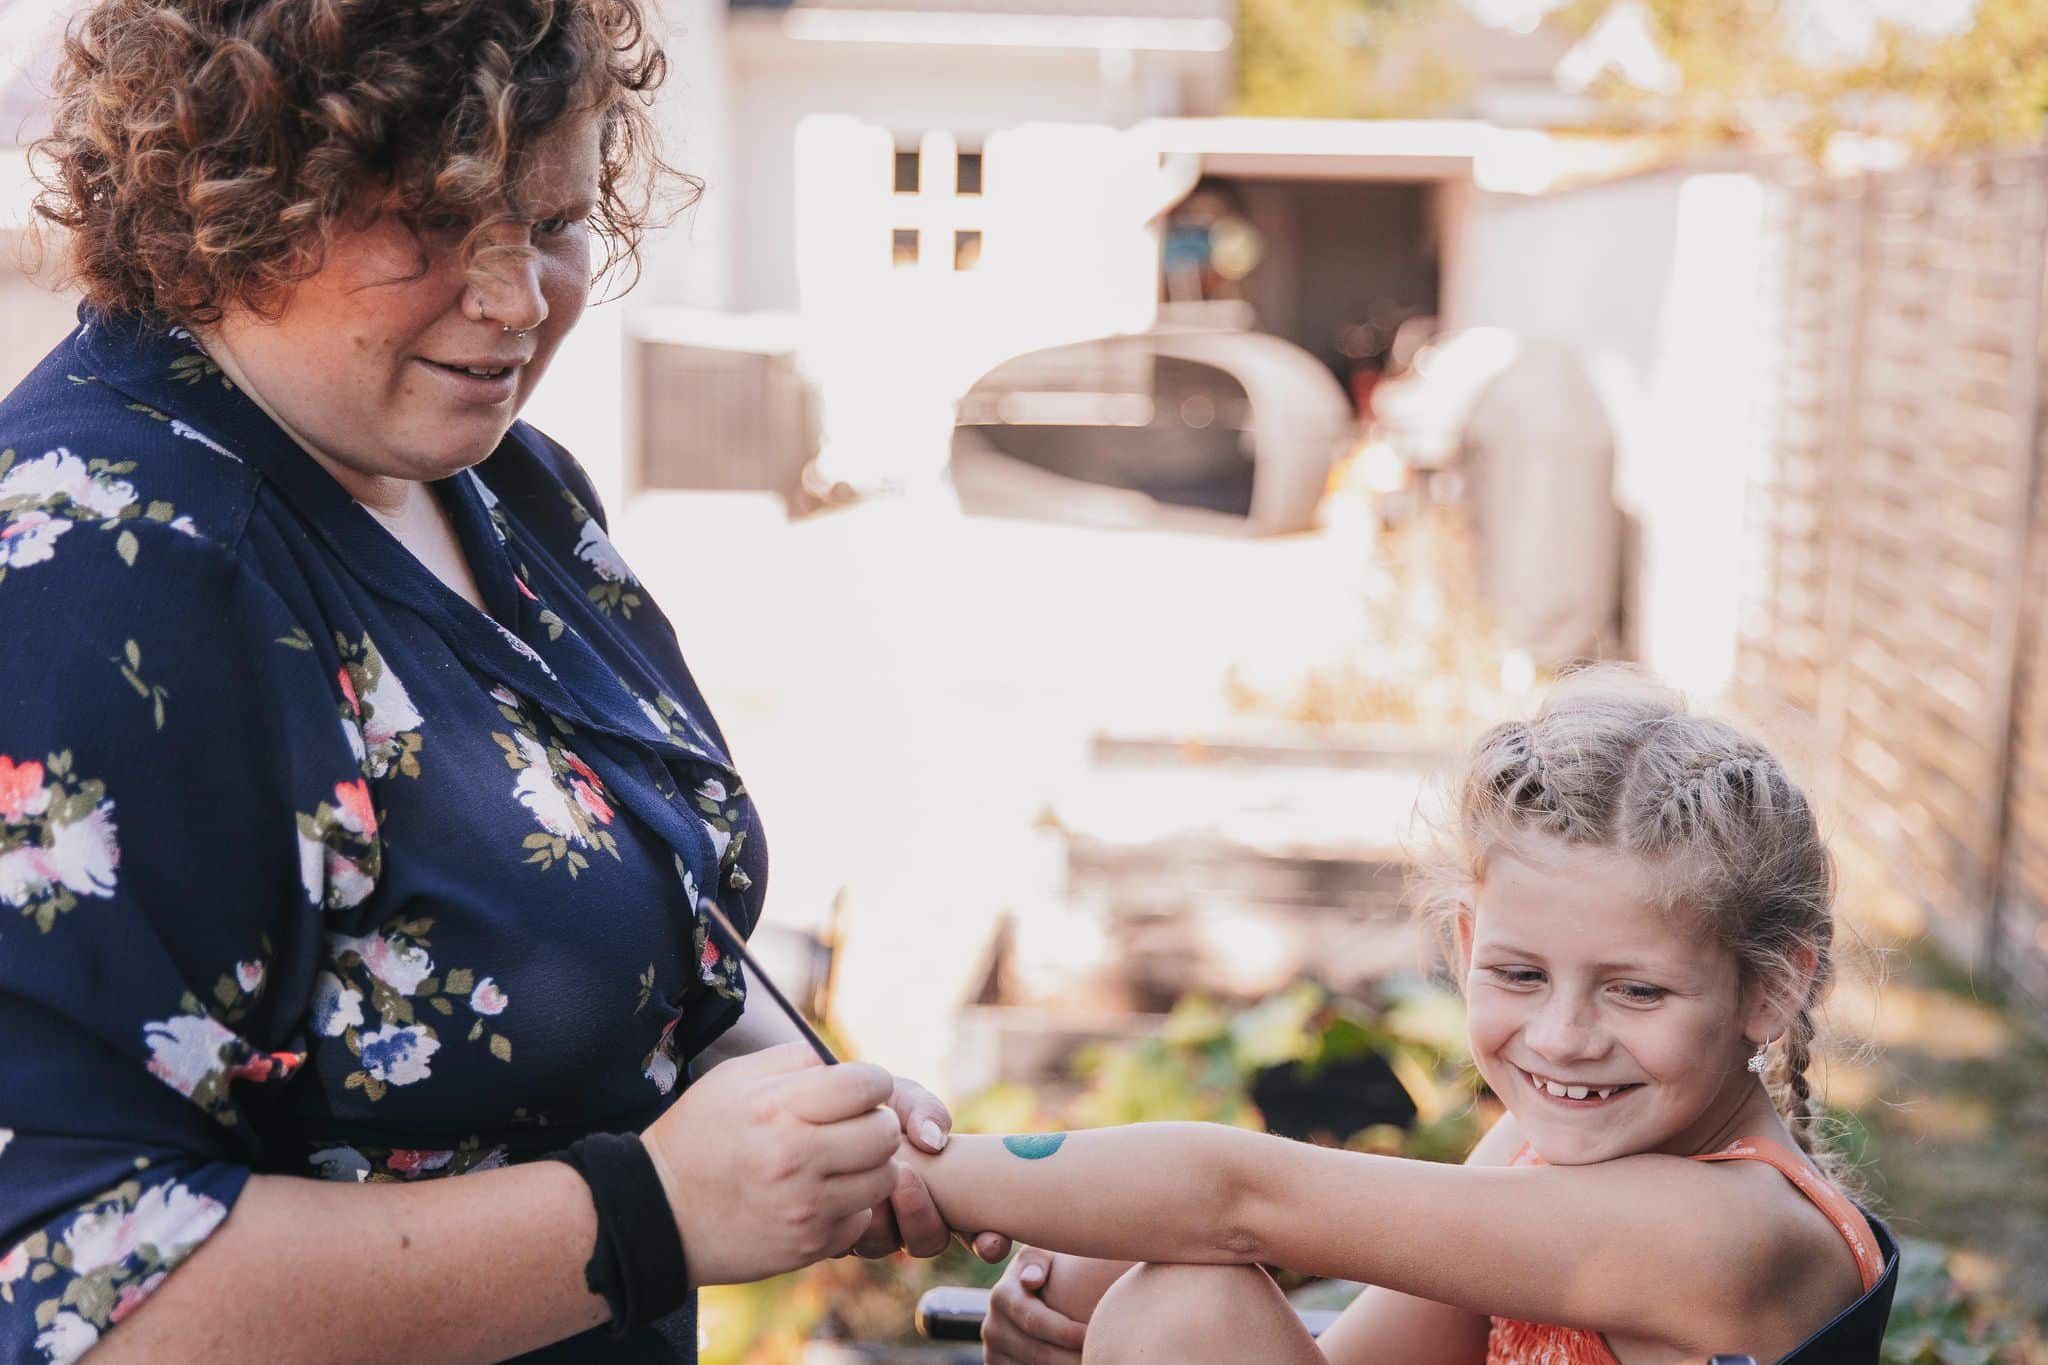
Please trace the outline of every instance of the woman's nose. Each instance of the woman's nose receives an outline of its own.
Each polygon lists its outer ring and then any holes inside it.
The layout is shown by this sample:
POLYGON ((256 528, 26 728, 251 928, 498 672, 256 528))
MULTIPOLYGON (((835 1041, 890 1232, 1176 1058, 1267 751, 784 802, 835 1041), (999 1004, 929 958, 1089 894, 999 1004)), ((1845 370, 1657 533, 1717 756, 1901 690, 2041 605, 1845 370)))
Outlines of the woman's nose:
POLYGON ((482 317, 518 332, 537 328, 550 313, 541 285, 539 255, 523 243, 493 250, 497 243, 486 246, 472 268, 468 285, 478 301, 482 317))

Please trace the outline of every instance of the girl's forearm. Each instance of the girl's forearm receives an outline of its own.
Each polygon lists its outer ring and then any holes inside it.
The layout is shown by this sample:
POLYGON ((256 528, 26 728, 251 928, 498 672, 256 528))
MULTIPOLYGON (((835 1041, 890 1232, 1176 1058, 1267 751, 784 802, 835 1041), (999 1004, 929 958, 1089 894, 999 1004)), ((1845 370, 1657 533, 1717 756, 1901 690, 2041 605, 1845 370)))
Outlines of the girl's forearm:
POLYGON ((1242 1222, 1251 1165, 1258 1145, 1279 1140, 1213 1123, 1152 1123, 1074 1133, 999 1137, 955 1136, 941 1155, 929 1156, 905 1147, 903 1157, 917 1166, 948 1226, 996 1230, 1021 1242, 1069 1254, 1106 1259, 1225 1263, 1253 1259, 1242 1222))

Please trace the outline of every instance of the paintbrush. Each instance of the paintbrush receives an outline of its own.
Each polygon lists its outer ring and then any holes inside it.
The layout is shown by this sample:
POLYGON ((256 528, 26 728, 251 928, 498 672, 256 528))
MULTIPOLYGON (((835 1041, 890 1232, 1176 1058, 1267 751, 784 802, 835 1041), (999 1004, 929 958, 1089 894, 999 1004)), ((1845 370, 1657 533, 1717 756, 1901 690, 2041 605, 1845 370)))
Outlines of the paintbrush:
POLYGON ((765 990, 799 1031, 825 1065, 836 1065, 839 1060, 802 1014, 784 994, 748 950, 744 938, 710 897, 700 899, 700 908, 708 912, 728 937, 736 954, 755 984, 765 990))

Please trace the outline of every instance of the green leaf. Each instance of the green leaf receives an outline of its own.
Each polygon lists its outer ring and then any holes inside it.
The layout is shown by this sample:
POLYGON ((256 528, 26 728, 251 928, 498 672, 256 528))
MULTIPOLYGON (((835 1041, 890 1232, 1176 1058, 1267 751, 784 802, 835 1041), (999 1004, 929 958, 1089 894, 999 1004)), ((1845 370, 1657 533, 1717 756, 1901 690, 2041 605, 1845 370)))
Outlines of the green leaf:
POLYGON ((446 996, 434 996, 428 1002, 430 1006, 443 1015, 453 1015, 453 1006, 446 996))
POLYGON ((443 989, 447 994, 467 996, 474 988, 474 975, 471 969, 461 968, 449 971, 444 982, 443 989))
POLYGON ((176 515, 173 505, 165 501, 157 500, 149 503, 144 513, 146 518, 155 522, 163 523, 171 521, 176 515))
POLYGON ((154 689, 153 708, 153 715, 155 728, 161 731, 165 723, 165 689, 158 687, 154 689))
POLYGON ((47 1261, 36 1264, 30 1275, 31 1283, 41 1283, 57 1273, 57 1266, 47 1261))
POLYGON ((494 1058, 502 1062, 510 1063, 511 1059, 512 1049, 510 1041, 507 1037, 501 1034, 494 1033, 490 1036, 489 1049, 494 1058))
POLYGON ((43 1301, 36 1308, 34 1317, 38 1329, 48 1330, 52 1325, 60 1308, 59 1299, 51 1298, 43 1301))
POLYGON ((140 655, 138 643, 133 639, 127 639, 124 644, 124 654, 131 669, 140 670, 140 655))
POLYGON ((122 665, 119 672, 137 694, 146 700, 150 695, 148 686, 130 666, 122 665))
POLYGON ((117 552, 127 566, 134 567, 139 547, 137 540, 131 531, 123 530, 118 537, 116 543, 117 552))
POLYGON ((548 848, 554 843, 553 837, 544 832, 536 832, 525 837, 522 841, 522 847, 529 849, 548 848))
POLYGON ((232 1006, 240 995, 238 984, 232 976, 223 974, 217 981, 213 991, 215 999, 224 1007, 232 1006))
POLYGON ((480 1018, 473 1023, 472 1027, 467 1036, 467 1041, 474 1041, 482 1034, 483 1026, 480 1018))

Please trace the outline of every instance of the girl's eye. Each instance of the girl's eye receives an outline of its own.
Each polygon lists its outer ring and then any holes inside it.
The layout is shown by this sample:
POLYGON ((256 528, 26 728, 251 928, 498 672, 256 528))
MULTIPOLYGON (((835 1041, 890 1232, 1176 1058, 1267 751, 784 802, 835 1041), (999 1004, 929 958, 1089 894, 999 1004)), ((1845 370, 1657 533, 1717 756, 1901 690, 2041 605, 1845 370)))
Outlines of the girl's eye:
POLYGON ((1615 988, 1631 1003, 1646 1004, 1655 1003, 1662 999, 1667 993, 1663 988, 1637 983, 1622 983, 1615 988))
POLYGON ((556 217, 536 222, 535 229, 538 235, 545 236, 558 236, 565 232, 572 226, 574 221, 566 217, 556 217))
POLYGON ((1517 967, 1490 967, 1486 969, 1499 984, 1524 987, 1539 984, 1543 978, 1543 973, 1537 969, 1517 967))

